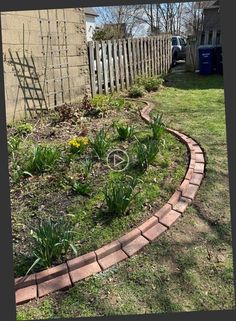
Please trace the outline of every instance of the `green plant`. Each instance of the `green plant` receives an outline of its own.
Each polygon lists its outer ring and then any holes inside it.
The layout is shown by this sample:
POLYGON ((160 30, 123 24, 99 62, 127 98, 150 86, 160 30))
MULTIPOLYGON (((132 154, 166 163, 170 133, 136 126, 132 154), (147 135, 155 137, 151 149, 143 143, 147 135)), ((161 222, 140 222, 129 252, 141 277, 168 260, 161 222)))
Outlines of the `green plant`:
POLYGON ((113 124, 116 129, 120 139, 123 140, 125 140, 132 137, 134 134, 134 129, 133 127, 128 125, 129 124, 125 124, 121 122, 117 122, 113 124))
POLYGON ((16 126, 16 134, 19 135, 25 136, 26 135, 32 132, 33 130, 33 126, 29 123, 22 123, 24 124, 20 124, 16 126))
POLYGON ((110 214, 119 216, 125 214, 130 204, 133 199, 137 194, 133 194, 134 189, 137 184, 137 180, 133 178, 131 178, 127 179, 127 177, 122 179, 117 179, 107 183, 107 184, 104 191, 105 201, 108 208, 108 210, 110 214))
POLYGON ((144 87, 141 85, 134 85, 129 89, 128 94, 128 96, 132 98, 134 98, 143 97, 144 95, 144 87))
POLYGON ((93 138, 89 141, 91 141, 91 145, 93 149, 94 152, 99 159, 102 159, 105 155, 110 145, 110 144, 107 138, 107 134, 104 129, 102 129, 96 134, 95 138, 93 138))
POLYGON ((77 194, 83 195, 84 196, 88 196, 91 192, 91 188, 87 182, 81 182, 77 181, 79 182, 74 182, 72 186, 72 190, 77 194))
POLYGON ((154 161, 157 154, 159 150, 159 142, 155 140, 147 140, 144 142, 137 141, 137 143, 135 147, 135 152, 138 166, 143 170, 146 170, 149 165, 154 161))
POLYGON ((55 222, 50 219, 45 220, 40 223, 38 227, 31 231, 31 236, 32 234, 34 244, 33 253, 34 257, 36 258, 34 262, 27 272, 27 274, 38 264, 43 267, 47 268, 51 266, 55 260, 59 259, 63 256, 67 254, 70 247, 77 256, 77 251, 72 242, 73 242, 74 233, 70 221, 66 221, 63 217, 55 222))
POLYGON ((91 172, 93 167, 93 163, 92 159, 86 158, 82 163, 81 165, 83 174, 84 179, 85 177, 86 179, 91 172))
POLYGON ((10 138, 9 136, 8 143, 8 150, 9 154, 14 155, 15 153, 19 148, 20 142, 21 144, 21 140, 20 138, 15 136, 16 137, 11 136, 10 138))
POLYGON ((151 117, 151 121, 150 126, 152 130, 153 138, 153 139, 161 141, 161 139, 166 127, 162 120, 163 115, 161 113, 160 115, 156 115, 151 117))
POLYGON ((25 171, 26 174, 40 174, 44 172, 52 170, 55 166, 59 160, 61 156, 61 154, 60 150, 56 147, 37 145, 38 146, 34 146, 33 150, 30 156, 26 162, 25 171))
POLYGON ((97 107, 94 107, 93 99, 90 99, 87 94, 86 94, 83 99, 81 104, 82 108, 84 111, 84 116, 97 117, 99 115, 100 111, 97 107))

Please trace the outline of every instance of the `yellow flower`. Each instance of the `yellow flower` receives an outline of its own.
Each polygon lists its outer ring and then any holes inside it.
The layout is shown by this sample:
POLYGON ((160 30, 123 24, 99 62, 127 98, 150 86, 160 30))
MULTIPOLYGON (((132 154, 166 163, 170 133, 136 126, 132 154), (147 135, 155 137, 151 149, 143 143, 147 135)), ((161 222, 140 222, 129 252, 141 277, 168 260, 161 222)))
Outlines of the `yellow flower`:
POLYGON ((89 139, 86 137, 78 136, 80 137, 75 137, 71 140, 69 141, 69 145, 74 149, 82 150, 85 146, 89 144, 89 139))

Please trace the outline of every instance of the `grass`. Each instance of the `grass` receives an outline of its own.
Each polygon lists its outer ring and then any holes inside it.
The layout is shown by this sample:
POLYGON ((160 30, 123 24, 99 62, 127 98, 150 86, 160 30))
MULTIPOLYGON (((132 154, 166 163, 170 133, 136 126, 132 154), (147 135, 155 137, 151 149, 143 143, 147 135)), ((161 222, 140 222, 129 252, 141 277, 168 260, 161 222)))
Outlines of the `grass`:
MULTIPOLYGON (((205 150, 207 158, 206 176, 194 202, 187 210, 185 215, 166 233, 155 243, 146 247, 141 253, 105 272, 78 283, 75 287, 64 293, 57 293, 17 308, 17 319, 58 318, 131 314, 158 313, 179 311, 226 310, 235 309, 230 213, 228 172, 223 79, 219 76, 212 76, 204 77, 190 73, 169 74, 167 85, 155 96, 150 96, 156 103, 156 111, 162 114, 168 126, 183 131, 197 140, 205 150)), ((167 189, 162 190, 162 184, 169 182, 169 187, 180 175, 180 168, 168 177, 168 164, 172 161, 171 154, 167 152, 159 162, 159 166, 166 170, 165 175, 151 171, 147 175, 147 181, 153 180, 156 175, 159 183, 159 195, 167 189)), ((143 194, 143 200, 155 195, 154 186, 143 194)), ((130 228, 134 224, 131 217, 130 228)), ((175 161, 181 161, 176 156, 175 161)))

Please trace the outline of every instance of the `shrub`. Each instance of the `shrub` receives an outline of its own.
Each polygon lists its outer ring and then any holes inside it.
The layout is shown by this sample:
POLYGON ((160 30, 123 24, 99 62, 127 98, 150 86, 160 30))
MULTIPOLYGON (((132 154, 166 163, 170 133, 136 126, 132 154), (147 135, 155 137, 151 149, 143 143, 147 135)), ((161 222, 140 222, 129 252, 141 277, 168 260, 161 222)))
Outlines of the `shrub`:
POLYGON ((138 141, 137 142, 135 150, 137 161, 138 166, 143 170, 146 170, 150 164, 154 161, 157 154, 159 150, 159 143, 155 140, 147 140, 146 142, 142 142, 138 141))
POLYGON ((135 83, 139 86, 143 86, 145 90, 149 92, 153 91, 157 91, 161 85, 162 85, 164 81, 162 77, 160 76, 152 76, 150 77, 138 77, 136 78, 135 83))
POLYGON ((132 137, 134 134, 134 129, 133 127, 128 125, 129 124, 125 124, 121 122, 116 122, 118 123, 114 123, 114 126, 116 129, 120 139, 123 140, 125 140, 132 137))
POLYGON ((143 97, 144 95, 144 87, 140 85, 134 85, 129 89, 128 94, 129 97, 134 98, 143 97))
POLYGON ((157 77, 149 77, 145 79, 144 80, 143 87, 144 85, 145 90, 149 92, 153 91, 157 91, 159 88, 163 83, 163 79, 159 77, 155 76, 157 77))
POLYGON ((99 159, 101 159, 105 156, 110 144, 109 145, 109 141, 107 139, 107 134, 104 129, 102 129, 96 134, 95 138, 91 139, 91 145, 93 149, 94 152, 99 159))
POLYGON ((79 182, 74 182, 72 186, 72 190, 77 194, 79 194, 85 196, 89 196, 89 195, 91 192, 91 188, 87 182, 81 182, 77 181, 79 182))
POLYGON ((25 136, 26 135, 32 132, 33 130, 33 126, 29 123, 23 123, 25 124, 20 124, 16 126, 16 134, 19 135, 25 136))
POLYGON ((78 136, 80 137, 75 137, 71 140, 69 142, 70 149, 72 153, 77 153, 82 154, 85 150, 86 148, 89 143, 89 139, 87 137, 83 136, 78 136))
POLYGON ((151 119, 150 128, 151 126, 153 137, 153 139, 158 140, 160 141, 164 132, 166 127, 162 120, 162 114, 160 115, 152 116, 151 119))
POLYGON ((61 156, 61 154, 60 150, 56 147, 44 146, 39 145, 34 147, 32 152, 29 158, 26 163, 25 172, 32 175, 33 174, 40 174, 44 172, 52 170, 55 166, 59 160, 61 156))
POLYGON ((134 189, 137 184, 137 180, 133 178, 132 178, 128 180, 126 179, 117 179, 112 181, 108 183, 107 184, 104 191, 105 201, 108 208, 108 210, 110 214, 119 216, 125 214, 131 202, 135 196, 133 193, 134 189))
POLYGON ((55 260, 62 258, 62 256, 66 255, 70 247, 77 256, 77 252, 72 242, 73 240, 74 233, 70 222, 64 219, 60 219, 54 222, 50 219, 42 221, 41 222, 38 227, 31 231, 31 234, 33 238, 34 246, 33 250, 33 254, 36 259, 32 265, 27 272, 27 274, 32 270, 34 266, 38 264, 42 267, 46 267, 47 268, 51 266, 55 260))
POLYGON ((92 98, 91 102, 93 107, 97 110, 97 112, 105 114, 107 110, 109 107, 110 100, 110 96, 109 95, 105 95, 101 94, 102 95, 96 95, 92 98))
POLYGON ((75 113, 75 108, 71 105, 66 103, 60 106, 56 106, 55 108, 55 111, 58 112, 60 119, 60 121, 65 122, 63 121, 68 121, 73 118, 75 113))

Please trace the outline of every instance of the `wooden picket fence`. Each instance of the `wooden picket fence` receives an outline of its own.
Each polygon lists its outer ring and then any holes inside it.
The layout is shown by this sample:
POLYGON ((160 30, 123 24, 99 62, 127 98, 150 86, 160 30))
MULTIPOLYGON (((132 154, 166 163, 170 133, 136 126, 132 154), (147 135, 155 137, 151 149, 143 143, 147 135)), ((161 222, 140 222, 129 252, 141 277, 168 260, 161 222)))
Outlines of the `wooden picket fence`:
POLYGON ((221 33, 220 30, 210 30, 208 31, 203 31, 198 33, 197 37, 192 38, 190 37, 187 42, 186 55, 186 69, 190 71, 194 71, 194 70, 198 69, 199 60, 198 57, 198 47, 201 45, 212 45, 214 46, 218 45, 222 45, 221 33))
POLYGON ((92 96, 105 93, 106 94, 126 89, 133 84, 137 76, 153 76, 167 73, 170 67, 172 59, 171 40, 171 36, 166 34, 152 37, 134 38, 129 38, 116 40, 98 41, 92 41, 88 42, 88 51, 90 71, 91 87, 92 96))

